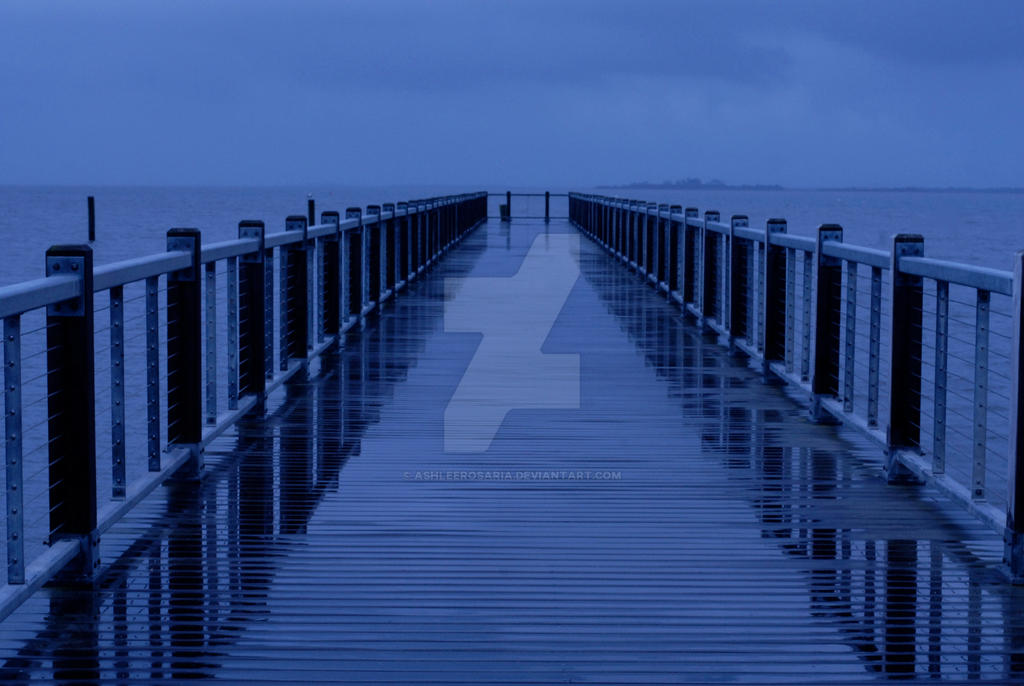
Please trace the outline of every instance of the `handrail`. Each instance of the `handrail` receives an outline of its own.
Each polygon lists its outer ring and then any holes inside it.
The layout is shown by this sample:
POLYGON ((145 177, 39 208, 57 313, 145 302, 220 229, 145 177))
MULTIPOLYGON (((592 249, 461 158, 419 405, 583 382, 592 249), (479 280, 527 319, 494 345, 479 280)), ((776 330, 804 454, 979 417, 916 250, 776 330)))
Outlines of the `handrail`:
POLYGON ((891 257, 890 252, 871 248, 852 245, 838 241, 826 241, 822 247, 822 253, 827 256, 834 257, 851 262, 868 265, 884 269, 889 269, 891 257))
POLYGON ((924 256, 924 239, 918 235, 896 234, 889 251, 847 244, 840 225, 822 224, 816 237, 788 235, 785 219, 769 219, 764 229, 748 227, 747 217, 736 215, 729 226, 718 220, 719 212, 689 208, 664 214, 664 204, 587 194, 570 193, 570 221, 691 316, 706 333, 721 335, 732 349, 745 353, 768 381, 784 381, 809 392, 811 419, 820 422, 842 422, 883 446, 888 480, 920 479, 932 484, 1001 532, 1007 541, 1005 559, 1009 575, 1024 584, 1024 498, 1017 497, 1018 479, 1024 479, 1024 301, 1024 250, 1017 254, 1017 273, 924 256), (990 503, 987 456, 993 440, 1005 440, 1009 464, 1005 513, 990 503), (1009 437, 988 429, 990 412, 1004 403, 988 403, 993 380, 1009 405, 1009 437), (947 427, 968 439, 954 475, 947 467, 947 427), (1010 363, 990 364, 990 336, 996 332, 1009 346, 1010 363), (974 303, 950 297, 950 284, 975 290, 974 303), (958 391, 952 388, 954 378, 974 387, 958 391), (968 336, 950 334, 951 327, 968 328, 968 336), (974 307, 973 321, 963 318, 964 307, 974 307), (992 295, 1007 296, 994 310, 992 295), (934 287, 934 298, 925 300, 925 293, 934 287), (953 393, 959 406, 946 402, 953 393), (923 444, 928 431, 932 445, 923 444))
POLYGON ((305 239, 304 232, 298 231, 285 231, 266 235, 264 244, 267 249, 275 247, 297 243, 301 243, 305 239))
POLYGON ((201 247, 200 262, 204 264, 217 261, 228 258, 241 256, 256 251, 259 247, 258 241, 250 239, 234 239, 211 244, 201 247))
POLYGON ((101 291, 148 278, 191 267, 191 254, 184 252, 172 251, 167 253, 148 256, 121 261, 95 268, 93 273, 94 283, 94 291, 101 291))
POLYGON ((772 237, 772 243, 779 246, 807 252, 815 252, 817 244, 812 237, 782 233, 772 237))
POLYGON ((170 229, 166 252, 94 267, 89 246, 57 246, 46 252, 47 277, 0 288, 3 347, 8 553, 7 582, 0 590, 0 621, 42 584, 59 573, 73 579, 92 578, 99 569, 100 535, 174 474, 196 479, 204 474, 203 453, 207 444, 246 416, 264 414, 273 389, 304 379, 310 363, 430 268, 486 218, 486 192, 411 201, 377 215, 351 207, 343 220, 338 212, 324 212, 318 225, 302 214, 288 217, 285 231, 267 234, 262 221, 241 221, 238 238, 202 245, 198 229, 170 229), (94 384, 109 382, 109 445, 97 446, 94 384), (49 550, 25 560, 25 521, 48 522, 49 550), (25 477, 47 479, 50 499, 34 500, 31 521, 20 506, 25 477), (22 402, 23 361, 34 365, 26 383, 45 385, 44 404, 22 402), (23 446, 23 412, 29 406, 32 426, 46 431, 43 445, 23 446), (146 452, 137 456, 126 453, 127 424, 142 422, 133 432, 144 437, 146 452), (110 469, 111 499, 105 505, 97 498, 97 470, 110 469), (22 351, 25 334, 44 330, 45 348, 22 351), (46 325, 22 334, 23 314, 43 314, 46 325), (220 405, 223 389, 216 385, 227 366, 227 408, 220 405), (140 402, 124 391, 129 384, 147 389, 140 402), (141 456, 146 473, 138 478, 128 468, 141 456), (103 323, 93 302, 95 293, 103 293, 103 323), (132 354, 140 356, 131 374, 125 374, 132 354), (110 344, 93 344, 103 335, 110 344), (24 456, 33 456, 27 469, 24 456))
POLYGON ((82 282, 80 278, 68 276, 42 278, 2 287, 0 287, 0 319, 16 315, 59 302, 75 298, 81 295, 82 282))
POLYGON ((705 229, 711 231, 721 234, 728 234, 731 230, 731 226, 720 222, 711 221, 707 221, 704 226, 705 229))
POLYGON ((965 286, 1009 296, 1013 296, 1013 272, 924 257, 901 257, 899 261, 900 270, 906 273, 965 286))
POLYGON ((746 227, 737 227, 732 230, 735 237, 756 242, 763 242, 764 238, 764 232, 746 227))

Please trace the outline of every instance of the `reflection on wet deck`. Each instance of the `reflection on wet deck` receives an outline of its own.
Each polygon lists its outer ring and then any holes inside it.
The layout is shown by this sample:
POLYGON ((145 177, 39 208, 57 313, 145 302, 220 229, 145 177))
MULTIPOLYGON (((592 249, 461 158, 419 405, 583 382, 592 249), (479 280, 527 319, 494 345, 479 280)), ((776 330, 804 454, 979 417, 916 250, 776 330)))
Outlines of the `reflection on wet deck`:
POLYGON ((1001 541, 931 492, 884 484, 874 449, 840 430, 808 424, 799 405, 680 319, 678 312, 584 239, 577 257, 581 275, 544 346, 544 352, 581 354, 580 409, 513 411, 486 454, 444 453, 442 414, 479 342, 479 335, 444 332, 444 277, 512 275, 537 234, 573 231, 567 224, 515 222, 484 225, 424 280, 347 343, 307 384, 292 389, 273 416, 218 441, 207 454, 212 474, 199 486, 175 484, 135 512, 104 537, 106 571, 93 588, 45 588, 0 626, 3 675, 9 679, 174 680, 195 677, 256 680, 495 682, 807 682, 918 678, 1013 681, 1024 673, 1024 600, 995 577, 1001 541))

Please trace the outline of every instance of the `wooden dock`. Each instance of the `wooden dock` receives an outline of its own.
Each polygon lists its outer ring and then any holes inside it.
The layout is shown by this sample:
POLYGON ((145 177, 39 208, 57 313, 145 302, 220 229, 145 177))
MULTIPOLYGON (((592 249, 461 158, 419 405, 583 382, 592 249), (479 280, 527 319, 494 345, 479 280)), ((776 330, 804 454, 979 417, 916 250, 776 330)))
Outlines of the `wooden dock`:
POLYGON ((281 405, 264 419, 243 422, 209 443, 203 482, 170 482, 104 533, 104 572, 91 584, 43 587, 0 624, 0 675, 9 680, 136 682, 213 678, 226 682, 463 683, 858 683, 886 678, 1004 683, 1024 682, 1024 597, 998 573, 1004 548, 997 534, 930 486, 889 486, 877 446, 850 428, 810 423, 804 405, 680 315, 679 309, 588 239, 574 253, 580 274, 542 347, 543 354, 579 354, 579 407, 510 411, 486 453, 452 453, 444 450, 444 409, 476 351, 480 336, 445 331, 446 278, 513 276, 538 237, 578 233, 567 220, 488 222, 463 239, 432 271, 347 334, 340 350, 325 356, 308 380, 280 388, 281 405))

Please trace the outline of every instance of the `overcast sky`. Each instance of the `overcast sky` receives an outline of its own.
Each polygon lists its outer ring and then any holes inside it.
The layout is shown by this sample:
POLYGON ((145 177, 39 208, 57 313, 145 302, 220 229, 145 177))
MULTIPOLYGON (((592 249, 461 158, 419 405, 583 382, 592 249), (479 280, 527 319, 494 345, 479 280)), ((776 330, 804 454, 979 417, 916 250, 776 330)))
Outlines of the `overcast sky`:
POLYGON ((111 184, 435 184, 575 186, 695 177, 796 186, 849 185, 1024 186, 1024 1, 966 1, 644 2, 524 0, 509 3, 472 0, 309 2, 298 1, 68 2, 0 0, 0 183, 111 184))

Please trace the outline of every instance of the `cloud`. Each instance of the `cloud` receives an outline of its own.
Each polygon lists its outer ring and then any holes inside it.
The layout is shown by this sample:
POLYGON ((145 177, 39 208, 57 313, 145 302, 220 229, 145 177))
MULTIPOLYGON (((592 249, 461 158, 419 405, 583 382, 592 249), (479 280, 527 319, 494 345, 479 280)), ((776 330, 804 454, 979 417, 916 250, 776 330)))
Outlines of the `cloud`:
POLYGON ((1022 184, 1020 126, 1024 76, 1023 5, 1015 2, 820 2, 698 1, 596 2, 592 0, 493 2, 471 0, 310 2, 241 1, 152 3, 34 1, 6 2, 0 36, 0 182, 59 181, 276 183, 332 179, 352 183, 436 181, 488 178, 514 183, 543 183, 718 176, 733 181, 789 183, 935 183, 1022 184), (820 157, 822 148, 843 161, 841 167, 820 157), (341 169, 324 161, 360 159, 341 169), (883 173, 868 153, 888 159, 883 173))

